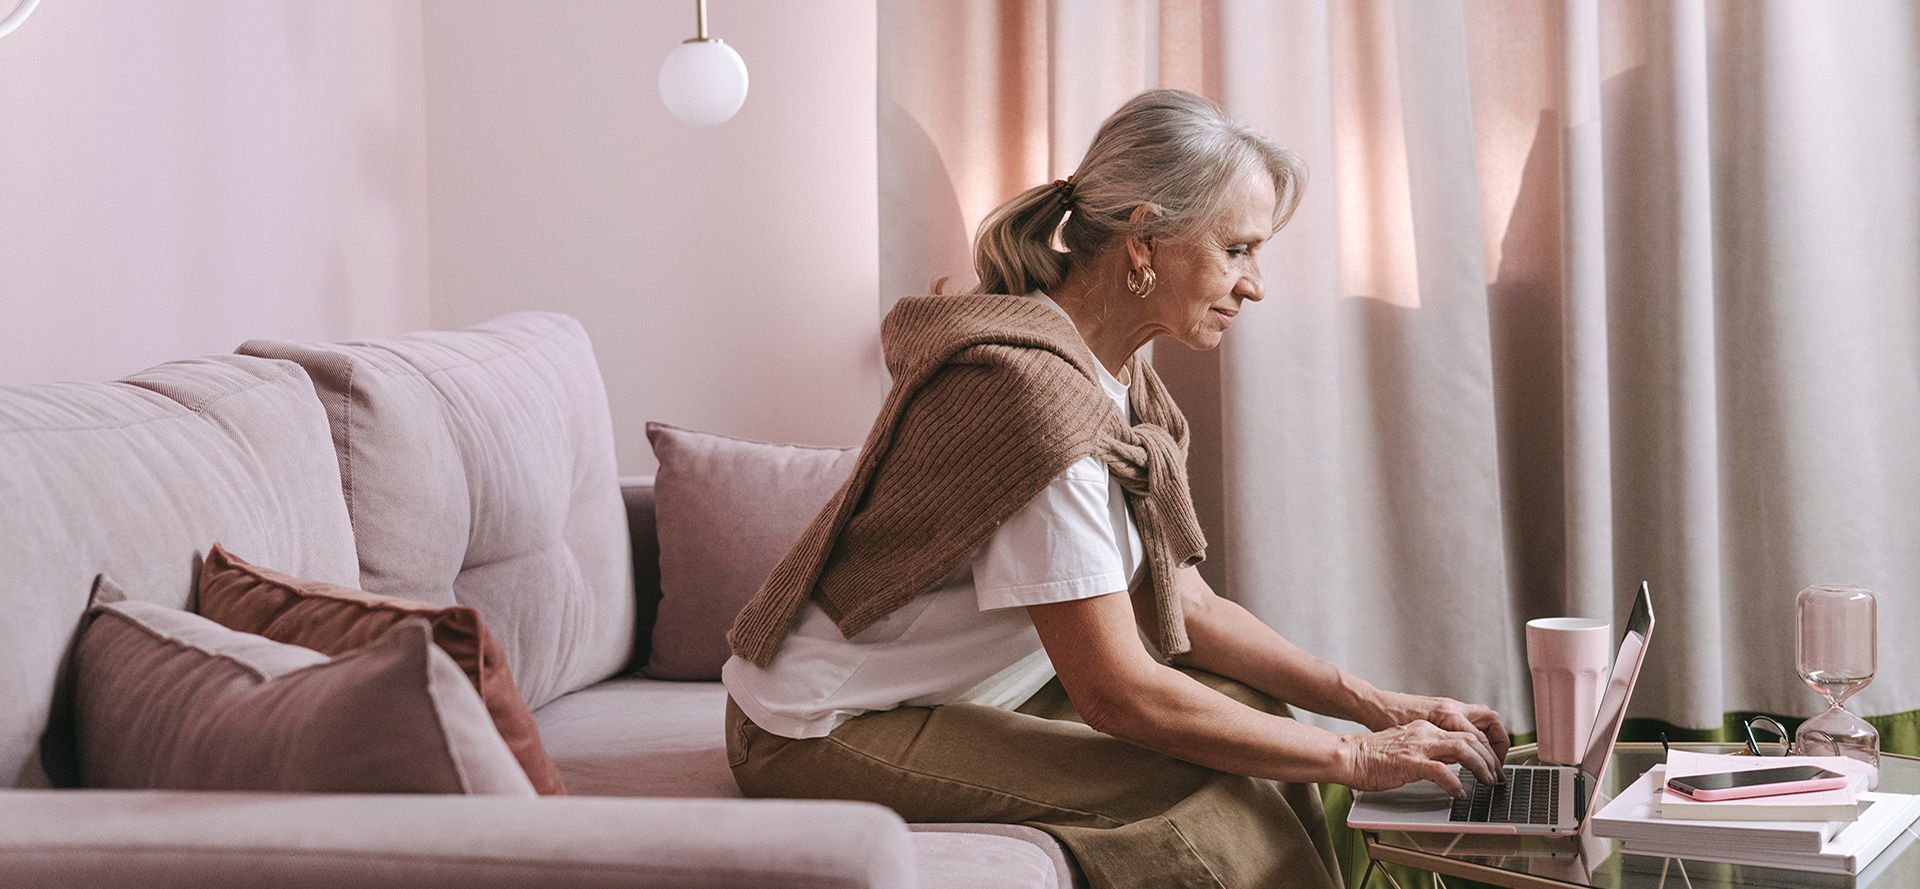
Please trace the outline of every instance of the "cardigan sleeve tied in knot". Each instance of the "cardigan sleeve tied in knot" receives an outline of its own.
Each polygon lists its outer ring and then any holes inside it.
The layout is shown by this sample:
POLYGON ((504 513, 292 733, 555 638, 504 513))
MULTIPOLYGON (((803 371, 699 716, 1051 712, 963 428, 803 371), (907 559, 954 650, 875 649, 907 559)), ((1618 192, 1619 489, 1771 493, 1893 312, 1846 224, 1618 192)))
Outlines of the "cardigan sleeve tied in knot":
MULTIPOLYGON (((1190 650, 1174 574, 1178 568, 1196 564, 1204 558, 1206 541, 1192 503, 1186 466, 1188 440, 1186 423, 1176 410, 1168 412, 1132 426, 1118 423, 1103 439, 1100 457, 1126 494, 1147 550, 1150 583, 1137 585, 1130 591, 1137 614, 1151 615, 1152 641, 1163 654, 1174 655, 1190 650)), ((1173 404, 1164 393, 1142 393, 1134 398, 1135 413, 1159 413, 1173 404)), ((1149 386, 1160 386, 1157 374, 1137 373, 1135 379, 1149 386)))

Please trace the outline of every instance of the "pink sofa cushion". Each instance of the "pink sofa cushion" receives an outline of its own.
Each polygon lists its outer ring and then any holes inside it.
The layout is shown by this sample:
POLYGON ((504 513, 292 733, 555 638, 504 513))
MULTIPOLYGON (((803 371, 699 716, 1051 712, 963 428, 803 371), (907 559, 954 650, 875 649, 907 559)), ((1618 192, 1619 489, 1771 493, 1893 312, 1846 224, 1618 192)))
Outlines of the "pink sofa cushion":
POLYGON ((535 712, 541 734, 572 795, 661 797, 735 797, 740 795, 728 764, 722 722, 726 699, 725 689, 717 682, 668 681, 623 676, 571 694, 535 712))
POLYGON ((1073 889, 1073 872, 1060 845, 1051 837, 1035 828, 1019 825, 975 824, 911 824, 920 889, 964 889, 981 886, 1027 889, 1073 889))
POLYGON ((645 674, 657 679, 716 680, 729 653, 724 637, 734 618, 854 469, 858 449, 776 444, 649 423, 646 431, 659 464, 655 480, 655 503, 660 553, 660 598, 645 674))
POLYGON ((558 771, 543 747, 533 718, 515 686, 502 649, 474 609, 462 606, 436 606, 332 584, 300 579, 249 564, 215 543, 200 574, 197 603, 198 613, 231 629, 338 657, 380 638, 402 621, 426 619, 435 644, 457 664, 481 697, 495 725, 538 792, 546 796, 566 793, 558 771))
MULTIPOLYGON (((916 873, 916 844, 896 813, 875 804, 821 801, 459 797, 432 795, 361 795, 84 791, 11 791, 0 795, 0 884, 11 887, 131 887, 135 889, 616 889, 909 889, 931 885, 916 873)), ((985 879, 969 885, 997 889, 1030 889, 985 879)))
POLYGON ((82 785, 105 788, 361 793, 471 793, 533 796, 533 788, 501 738, 478 695, 451 659, 434 645, 425 620, 404 622, 368 645, 333 660, 310 650, 231 630, 198 615, 145 602, 129 601, 106 585, 83 633, 74 658, 76 735, 82 785))
POLYGON ((0 386, 0 608, 0 787, 72 784, 70 719, 53 712, 65 661, 98 573, 106 571, 158 603, 183 608, 192 594, 197 555, 216 538, 302 577, 344 584, 358 583, 358 567, 326 414, 298 365, 237 355, 172 361, 115 382, 0 386))
POLYGON ((372 342, 315 345, 254 339, 240 346, 242 353, 295 360, 306 369, 330 420, 340 479, 358 548, 361 589, 440 605, 462 604, 477 609, 504 648, 518 688, 533 708, 628 668, 634 648, 635 600, 626 519, 618 481, 608 401, 591 345, 581 324, 566 315, 525 311, 462 330, 425 332, 372 342))

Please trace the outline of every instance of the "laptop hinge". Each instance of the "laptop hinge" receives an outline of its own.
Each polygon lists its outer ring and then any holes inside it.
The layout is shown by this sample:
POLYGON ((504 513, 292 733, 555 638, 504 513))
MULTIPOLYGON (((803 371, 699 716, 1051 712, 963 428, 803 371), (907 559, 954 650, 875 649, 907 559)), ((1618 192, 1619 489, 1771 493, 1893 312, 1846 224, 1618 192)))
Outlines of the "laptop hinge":
POLYGON ((1576 823, 1584 823, 1588 797, 1586 786, 1588 780, 1583 772, 1576 772, 1576 795, 1574 801, 1574 812, 1576 819, 1576 823))

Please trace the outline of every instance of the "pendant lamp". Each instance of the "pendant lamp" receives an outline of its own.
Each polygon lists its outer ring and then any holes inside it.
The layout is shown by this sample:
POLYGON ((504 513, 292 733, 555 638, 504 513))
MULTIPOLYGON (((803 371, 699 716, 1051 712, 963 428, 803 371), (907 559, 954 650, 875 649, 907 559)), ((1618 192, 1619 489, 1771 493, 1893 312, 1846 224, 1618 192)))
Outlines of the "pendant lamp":
POLYGON ((706 126, 717 125, 732 118, 744 102, 748 89, 748 72, 740 55, 721 40, 708 36, 705 0, 696 0, 696 36, 685 40, 667 55, 659 73, 659 90, 662 101, 675 117, 688 124, 706 126))
POLYGON ((13 10, 2 19, 0 19, 0 37, 4 37, 20 26, 33 11, 39 0, 20 0, 13 10))

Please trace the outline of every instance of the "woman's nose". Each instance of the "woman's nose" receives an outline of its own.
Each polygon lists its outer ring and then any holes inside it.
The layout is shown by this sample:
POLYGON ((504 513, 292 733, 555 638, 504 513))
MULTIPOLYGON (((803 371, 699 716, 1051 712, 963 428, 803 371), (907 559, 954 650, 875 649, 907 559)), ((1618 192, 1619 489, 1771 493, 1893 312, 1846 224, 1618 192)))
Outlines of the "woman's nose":
POLYGON ((1244 276, 1239 280, 1234 292, 1239 296, 1247 300, 1258 301, 1262 299, 1264 295, 1263 284, 1260 276, 1256 273, 1244 276))

